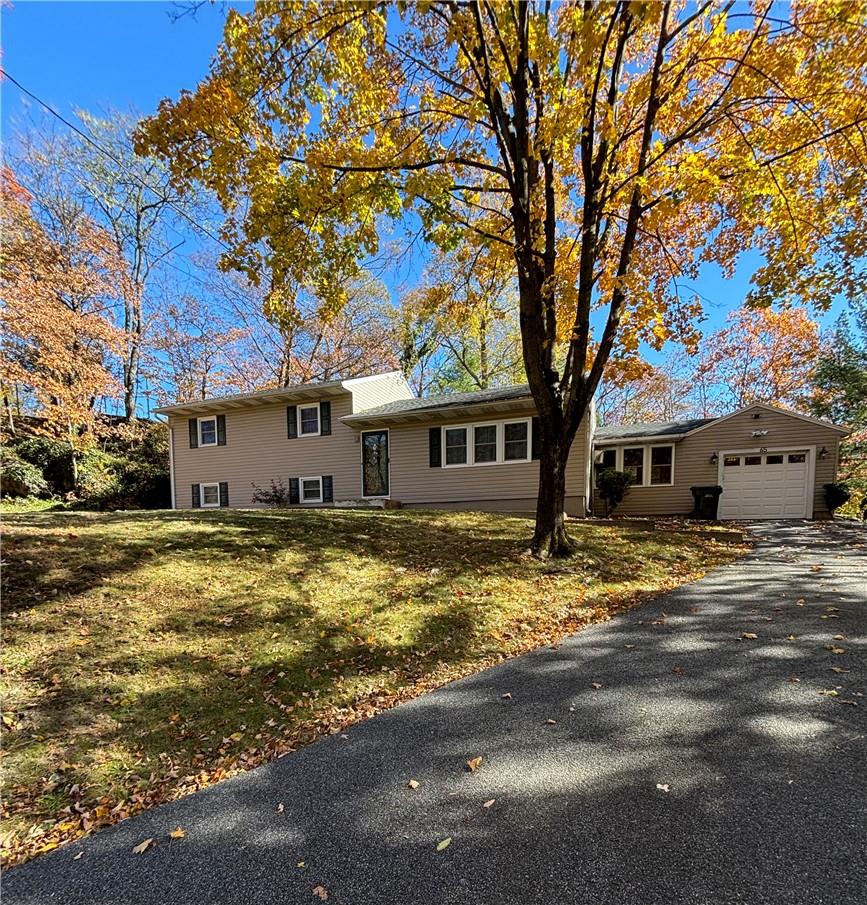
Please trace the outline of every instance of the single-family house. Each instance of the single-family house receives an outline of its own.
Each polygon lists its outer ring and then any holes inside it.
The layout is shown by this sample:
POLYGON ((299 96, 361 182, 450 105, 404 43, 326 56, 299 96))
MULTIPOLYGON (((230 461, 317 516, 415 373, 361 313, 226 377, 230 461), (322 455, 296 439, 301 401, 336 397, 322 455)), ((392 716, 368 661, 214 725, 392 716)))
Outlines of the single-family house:
MULTIPOLYGON (((538 421, 527 385, 422 398, 415 397, 400 371, 349 379, 305 384, 242 395, 185 402, 157 410, 168 418, 173 505, 178 508, 252 507, 253 486, 266 487, 278 479, 288 488, 289 506, 380 505, 389 500, 402 506, 518 512, 534 511, 538 484, 538 421)), ((567 467, 567 514, 582 518, 594 510, 593 472, 609 466, 632 473, 633 482, 618 515, 688 515, 694 506, 690 486, 721 484, 721 518, 806 518, 828 516, 822 487, 836 476, 839 440, 847 430, 826 422, 763 405, 754 405, 718 419, 597 428, 592 410, 577 433, 567 467)))

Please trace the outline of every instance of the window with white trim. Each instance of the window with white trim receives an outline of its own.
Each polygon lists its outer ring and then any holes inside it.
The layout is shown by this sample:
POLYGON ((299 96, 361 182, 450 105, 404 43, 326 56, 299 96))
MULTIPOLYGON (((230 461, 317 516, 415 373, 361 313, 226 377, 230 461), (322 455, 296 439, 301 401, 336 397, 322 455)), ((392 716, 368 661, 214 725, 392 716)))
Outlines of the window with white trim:
POLYGON ((299 432, 299 436, 318 436, 320 433, 320 414, 319 403, 310 405, 298 406, 299 432))
POLYGON ((477 464, 491 464, 497 462, 498 434, 497 424, 474 425, 473 432, 474 438, 473 461, 477 464))
POLYGON ((511 421, 486 422, 455 426, 443 426, 442 431, 442 444, 444 451, 443 467, 456 467, 489 465, 531 461, 531 420, 527 418, 511 421))
POLYGON ((507 462, 518 461, 528 461, 530 457, 530 421, 524 420, 515 422, 506 422, 503 426, 503 460, 507 462))
POLYGON ((633 484, 639 486, 644 485, 644 459, 645 451, 644 447, 628 447, 623 449, 623 471, 631 476, 633 484))
POLYGON ((660 486, 671 486, 674 482, 674 444, 649 444, 641 446, 609 447, 596 451, 595 475, 607 468, 612 468, 632 475, 633 486, 641 487, 660 486))
POLYGON ((200 504, 202 508, 217 508, 220 506, 219 491, 219 483, 202 483, 200 486, 200 504))
POLYGON ((670 445, 666 446, 660 446, 650 447, 650 485, 671 485, 673 482, 673 446, 670 445))
POLYGON ((457 428, 444 428, 445 466, 463 465, 468 465, 467 434, 467 427, 459 427, 457 428))
POLYGON ((595 483, 598 488, 599 485, 599 476, 602 471, 612 469, 617 469, 617 448, 609 448, 601 451, 597 456, 598 461, 595 464, 595 483))
POLYGON ((203 417, 198 419, 199 445, 204 446, 217 445, 218 441, 217 424, 217 419, 215 415, 210 417, 203 417))
POLYGON ((300 479, 300 491, 302 503, 318 503, 322 502, 323 495, 322 490, 322 479, 320 475, 319 477, 309 477, 300 479))

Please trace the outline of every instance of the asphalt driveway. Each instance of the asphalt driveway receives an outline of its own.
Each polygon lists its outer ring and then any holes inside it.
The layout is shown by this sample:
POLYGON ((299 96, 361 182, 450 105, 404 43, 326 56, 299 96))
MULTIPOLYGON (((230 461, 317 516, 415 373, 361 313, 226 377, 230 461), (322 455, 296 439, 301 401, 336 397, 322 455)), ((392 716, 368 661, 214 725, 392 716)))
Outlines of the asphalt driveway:
POLYGON ((758 526, 759 545, 746 559, 603 625, 441 689, 258 770, 135 818, 13 870, 3 878, 3 901, 11 903, 226 903, 384 903, 565 903, 611 905, 762 903, 860 905, 867 897, 867 532, 856 526, 789 524, 758 526), (157 842, 141 855, 132 849, 148 837, 157 842), (167 834, 180 825, 187 835, 172 842, 167 834), (482 756, 481 765, 471 774, 464 762, 482 756))

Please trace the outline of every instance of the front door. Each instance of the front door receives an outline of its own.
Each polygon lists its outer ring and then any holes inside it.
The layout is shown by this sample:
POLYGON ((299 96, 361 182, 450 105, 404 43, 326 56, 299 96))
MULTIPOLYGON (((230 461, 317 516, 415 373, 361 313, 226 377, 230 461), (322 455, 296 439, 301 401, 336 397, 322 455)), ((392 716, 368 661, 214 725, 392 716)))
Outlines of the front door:
POLYGON ((388 430, 362 432, 362 485, 364 497, 387 497, 389 493, 389 481, 388 430))

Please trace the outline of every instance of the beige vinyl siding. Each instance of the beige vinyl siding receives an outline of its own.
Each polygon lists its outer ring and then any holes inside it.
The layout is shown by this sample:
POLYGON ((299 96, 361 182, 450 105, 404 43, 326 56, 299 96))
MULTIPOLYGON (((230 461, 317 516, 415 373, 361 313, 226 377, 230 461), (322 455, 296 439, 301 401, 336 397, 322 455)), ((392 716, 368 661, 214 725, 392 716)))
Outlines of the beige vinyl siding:
POLYGON ((227 445, 190 448, 187 416, 172 416, 170 422, 173 432, 173 457, 175 473, 176 508, 191 508, 191 484, 226 481, 229 485, 229 507, 253 507, 251 481, 260 486, 268 486, 272 479, 280 478, 288 486, 289 477, 333 476, 334 500, 360 497, 360 451, 357 432, 341 422, 341 418, 351 413, 351 395, 330 396, 332 435, 287 439, 286 403, 278 403, 225 410, 227 445))
MULTIPOLYGON (((462 425, 474 422, 465 416, 411 425, 393 425, 390 429, 390 458, 391 498, 409 506, 476 509, 490 509, 496 511, 531 511, 535 508, 538 489, 538 461, 455 467, 432 468, 429 464, 429 427, 434 426, 462 425)), ((589 447, 586 418, 576 437, 567 468, 567 513, 582 517, 586 511, 585 501, 586 473, 589 447)), ((533 411, 506 415, 487 415, 476 418, 475 423, 489 423, 493 421, 516 421, 533 417, 533 411)))
POLYGON ((396 400, 412 398, 413 394, 404 377, 399 371, 359 380, 349 380, 345 382, 345 387, 353 394, 353 413, 358 413, 396 400))
MULTIPOLYGON (((718 465, 710 462, 711 456, 722 451, 757 451, 762 447, 796 449, 816 448, 813 518, 825 518, 829 516, 824 497, 824 484, 834 481, 837 473, 840 433, 831 429, 781 412, 772 412, 764 408, 746 411, 719 423, 711 425, 674 443, 674 485, 631 487, 616 513, 620 516, 687 515, 693 510, 693 500, 690 487, 696 485, 717 485, 719 480, 718 465), (824 445, 829 453, 825 459, 818 459, 818 452, 824 445), (764 437, 752 437, 754 430, 768 430, 764 437), (754 412, 761 414, 758 419, 753 417, 754 412)), ((637 446, 637 441, 617 443, 617 446, 637 446)), ((652 445, 662 445, 665 441, 661 438, 652 445)))

